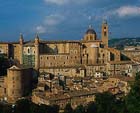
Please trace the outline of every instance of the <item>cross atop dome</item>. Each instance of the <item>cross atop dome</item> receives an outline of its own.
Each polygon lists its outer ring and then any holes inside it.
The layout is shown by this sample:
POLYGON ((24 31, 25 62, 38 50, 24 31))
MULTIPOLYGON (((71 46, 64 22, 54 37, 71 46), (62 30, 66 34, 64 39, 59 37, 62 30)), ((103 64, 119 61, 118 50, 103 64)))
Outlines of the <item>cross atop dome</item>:
POLYGON ((96 34, 96 33, 91 24, 90 24, 87 31, 86 30, 86 34, 96 34))

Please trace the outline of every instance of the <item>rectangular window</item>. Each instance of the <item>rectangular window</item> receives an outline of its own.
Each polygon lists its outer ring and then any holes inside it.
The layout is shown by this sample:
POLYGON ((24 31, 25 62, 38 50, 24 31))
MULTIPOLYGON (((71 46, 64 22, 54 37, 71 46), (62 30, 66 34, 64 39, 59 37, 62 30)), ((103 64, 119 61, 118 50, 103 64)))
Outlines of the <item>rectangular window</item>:
POLYGON ((107 32, 104 32, 104 36, 108 35, 107 34, 107 32))
POLYGON ((4 92, 6 95, 6 88, 4 88, 4 92))

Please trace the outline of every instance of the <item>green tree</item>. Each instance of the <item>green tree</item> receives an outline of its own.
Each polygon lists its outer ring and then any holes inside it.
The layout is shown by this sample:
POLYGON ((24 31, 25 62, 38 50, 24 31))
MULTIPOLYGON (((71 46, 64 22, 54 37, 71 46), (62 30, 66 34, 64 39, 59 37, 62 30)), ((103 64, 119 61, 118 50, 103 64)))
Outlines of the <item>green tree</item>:
POLYGON ((112 113, 127 113, 126 110, 125 101, 123 100, 117 100, 116 98, 115 102, 112 107, 112 113))
POLYGON ((12 109, 11 105, 6 104, 2 103, 0 103, 0 113, 11 113, 12 111, 12 109))
POLYGON ((92 102, 88 104, 87 108, 86 112, 87 110, 87 113, 97 113, 97 109, 95 104, 96 103, 92 102))
MULTIPOLYGON (((50 106, 42 104, 38 106, 40 107, 39 108, 38 113, 59 113, 59 106, 57 105, 50 106)), ((35 111, 35 113, 36 113, 36 112, 35 111)))
POLYGON ((95 105, 97 109, 97 113, 116 113, 114 106, 115 106, 115 100, 116 102, 115 95, 114 97, 111 93, 107 92, 103 92, 105 93, 100 93, 96 94, 95 103, 95 105))
POLYGON ((0 55, 0 76, 6 75, 7 73, 7 68, 9 68, 9 64, 8 60, 4 55, 0 55))
POLYGON ((15 105, 15 113, 30 113, 30 101, 26 99, 22 99, 22 100, 17 101, 15 105))
POLYGON ((59 106, 58 105, 55 105, 51 106, 50 112, 47 113, 59 113, 59 106))
POLYGON ((49 106, 42 104, 40 105, 32 103, 31 101, 26 99, 24 99, 17 101, 15 104, 15 106, 9 105, 11 104, 6 104, 0 103, 0 113, 59 113, 59 106, 55 105, 51 106, 49 106))
POLYGON ((72 108, 70 103, 69 103, 65 106, 64 111, 64 113, 73 113, 73 108, 72 108))
POLYGON ((30 109, 30 113, 39 113, 39 105, 32 103, 31 102, 30 109))
POLYGON ((50 113, 46 111, 48 110, 46 109, 49 107, 43 104, 39 106, 39 112, 37 113, 50 113))
POLYGON ((82 105, 77 106, 74 110, 74 113, 86 113, 85 110, 84 106, 82 105))
POLYGON ((127 109, 129 113, 140 113, 140 73, 139 71, 136 75, 134 84, 131 86, 131 89, 129 93, 126 98, 126 103, 127 109))

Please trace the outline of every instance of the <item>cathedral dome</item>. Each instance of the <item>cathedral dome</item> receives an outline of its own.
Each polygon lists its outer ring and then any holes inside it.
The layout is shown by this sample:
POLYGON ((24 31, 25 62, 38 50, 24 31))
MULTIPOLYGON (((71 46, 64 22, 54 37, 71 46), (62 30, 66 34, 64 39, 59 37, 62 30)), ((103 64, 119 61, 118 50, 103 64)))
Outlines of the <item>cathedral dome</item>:
POLYGON ((87 31, 86 30, 86 34, 96 34, 95 30, 93 29, 91 25, 90 25, 87 31))

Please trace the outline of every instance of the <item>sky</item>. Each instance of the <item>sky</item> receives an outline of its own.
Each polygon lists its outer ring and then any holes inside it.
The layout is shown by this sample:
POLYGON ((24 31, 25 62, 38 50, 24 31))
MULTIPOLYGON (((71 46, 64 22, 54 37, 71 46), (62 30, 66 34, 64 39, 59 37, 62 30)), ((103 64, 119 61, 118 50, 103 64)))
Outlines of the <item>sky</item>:
POLYGON ((100 39, 102 21, 105 19, 107 20, 109 27, 109 39, 115 38, 132 37, 140 37, 140 0, 0 0, 0 41, 17 41, 21 33, 23 34, 25 40, 33 40, 38 33, 40 39, 47 40, 78 40, 82 39, 89 25, 92 25, 97 34, 98 38, 100 39))

